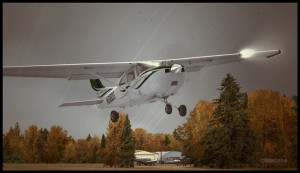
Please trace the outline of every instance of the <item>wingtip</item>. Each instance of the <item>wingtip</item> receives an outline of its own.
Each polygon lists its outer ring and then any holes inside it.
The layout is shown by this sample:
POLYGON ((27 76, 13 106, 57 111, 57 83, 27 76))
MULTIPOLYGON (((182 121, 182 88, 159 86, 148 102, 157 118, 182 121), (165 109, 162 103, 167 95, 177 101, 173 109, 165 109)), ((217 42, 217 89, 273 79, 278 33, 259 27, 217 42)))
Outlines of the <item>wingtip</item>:
POLYGON ((277 55, 282 53, 282 51, 281 50, 277 50, 278 52, 274 54, 267 56, 265 57, 269 58, 277 55))

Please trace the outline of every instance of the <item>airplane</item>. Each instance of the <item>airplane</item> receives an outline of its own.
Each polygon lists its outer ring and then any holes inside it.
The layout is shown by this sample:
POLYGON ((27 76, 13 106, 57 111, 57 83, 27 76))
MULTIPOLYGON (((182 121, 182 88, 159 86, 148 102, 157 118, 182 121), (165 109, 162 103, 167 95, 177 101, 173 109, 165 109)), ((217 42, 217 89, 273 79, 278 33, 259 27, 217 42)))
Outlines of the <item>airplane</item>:
MULTIPOLYGON (((3 76, 22 77, 57 78, 64 78, 68 80, 90 80, 91 87, 96 92, 97 98, 92 100, 88 100, 64 103, 58 107, 78 106, 95 105, 99 108, 113 108, 117 107, 121 108, 159 101, 165 103, 165 110, 166 114, 172 114, 172 106, 179 110, 179 116, 186 117, 187 109, 185 105, 176 106, 170 103, 167 99, 171 96, 175 95, 181 87, 184 81, 185 73, 198 71, 205 67, 243 61, 253 57, 265 57, 269 58, 276 55, 280 54, 281 50, 256 51, 249 49, 245 49, 238 53, 184 58, 147 61, 125 62, 95 63, 73 64, 39 65, 25 66, 3 66, 3 76), (100 80, 113 84, 113 87, 105 87, 100 80), (110 78, 119 78, 118 85, 108 79, 110 78)), ((119 112, 112 110, 110 116, 110 120, 114 123, 118 121, 119 117, 119 112)))

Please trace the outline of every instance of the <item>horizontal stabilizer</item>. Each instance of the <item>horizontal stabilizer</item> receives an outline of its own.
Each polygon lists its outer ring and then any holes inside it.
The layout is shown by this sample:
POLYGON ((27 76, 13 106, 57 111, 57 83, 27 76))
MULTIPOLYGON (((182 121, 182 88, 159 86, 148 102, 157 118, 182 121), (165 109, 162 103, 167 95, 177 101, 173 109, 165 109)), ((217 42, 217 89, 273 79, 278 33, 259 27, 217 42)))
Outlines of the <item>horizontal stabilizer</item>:
POLYGON ((64 103, 59 106, 60 107, 76 106, 82 106, 93 105, 100 104, 104 101, 100 99, 96 100, 92 100, 80 101, 76 102, 64 103))

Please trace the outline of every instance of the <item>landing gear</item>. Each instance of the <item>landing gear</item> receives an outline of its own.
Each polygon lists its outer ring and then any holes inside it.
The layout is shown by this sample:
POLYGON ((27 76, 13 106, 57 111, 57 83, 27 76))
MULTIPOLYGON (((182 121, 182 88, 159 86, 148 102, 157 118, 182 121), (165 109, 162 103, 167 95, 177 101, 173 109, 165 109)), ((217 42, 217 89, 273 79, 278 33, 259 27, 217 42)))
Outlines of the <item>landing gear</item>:
POLYGON ((170 104, 166 104, 165 108, 165 112, 168 114, 171 114, 172 112, 172 106, 170 104))
POLYGON ((178 108, 180 116, 184 117, 185 115, 186 117, 187 110, 185 105, 180 105, 180 107, 178 108))
POLYGON ((179 107, 172 105, 165 99, 164 98, 164 103, 166 104, 165 108, 165 112, 168 114, 171 114, 172 112, 172 106, 177 108, 179 112, 180 116, 184 117, 185 115, 186 117, 187 109, 185 105, 180 105, 179 107))
POLYGON ((115 111, 112 111, 110 117, 112 122, 115 123, 118 121, 119 117, 119 113, 115 111))

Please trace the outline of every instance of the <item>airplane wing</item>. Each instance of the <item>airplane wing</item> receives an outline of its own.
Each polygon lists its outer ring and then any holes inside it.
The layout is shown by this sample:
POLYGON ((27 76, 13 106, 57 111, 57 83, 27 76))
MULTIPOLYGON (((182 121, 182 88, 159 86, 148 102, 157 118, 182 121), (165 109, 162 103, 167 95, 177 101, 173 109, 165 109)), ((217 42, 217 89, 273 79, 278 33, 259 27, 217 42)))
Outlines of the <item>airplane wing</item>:
MULTIPOLYGON (((66 78, 69 80, 95 79, 95 75, 105 78, 118 78, 122 76, 122 74, 137 64, 143 64, 153 66, 179 64, 184 66, 186 72, 190 72, 199 70, 203 67, 217 65, 239 61, 246 60, 242 57, 246 57, 243 52, 239 53, 229 54, 206 56, 174 59, 160 60, 148 61, 126 62, 97 63, 75 64, 68 64, 46 65, 22 66, 3 66, 3 76, 31 77, 58 78, 66 78)), ((272 57, 282 52, 279 50, 270 50, 264 51, 250 52, 251 56, 250 58, 255 57, 272 57)))
POLYGON ((105 78, 118 78, 122 76, 122 74, 132 67, 134 63, 126 62, 115 62, 111 63, 97 63, 75 64, 68 64, 46 65, 20 66, 3 66, 3 76, 29 77, 57 78, 65 78, 69 80, 95 79, 95 76, 90 73, 91 72, 96 74, 105 78))
POLYGON ((98 100, 90 100, 82 101, 74 102, 64 103, 59 106, 60 107, 76 106, 82 106, 93 105, 100 104, 104 101, 100 99, 96 99, 98 100))
POLYGON ((162 63, 166 65, 177 64, 183 65, 185 69, 186 72, 190 72, 197 71, 204 67, 210 66, 219 65, 227 63, 236 62, 253 59, 255 57, 264 57, 269 58, 276 55, 281 53, 281 51, 279 50, 274 50, 250 52, 252 51, 250 49, 249 52, 245 52, 229 54, 217 55, 206 56, 185 58, 173 59, 161 60, 162 63))

